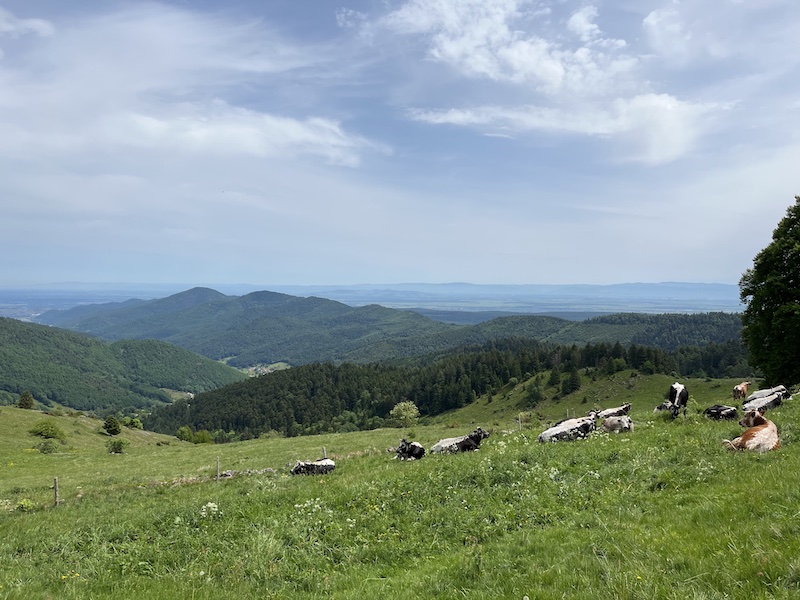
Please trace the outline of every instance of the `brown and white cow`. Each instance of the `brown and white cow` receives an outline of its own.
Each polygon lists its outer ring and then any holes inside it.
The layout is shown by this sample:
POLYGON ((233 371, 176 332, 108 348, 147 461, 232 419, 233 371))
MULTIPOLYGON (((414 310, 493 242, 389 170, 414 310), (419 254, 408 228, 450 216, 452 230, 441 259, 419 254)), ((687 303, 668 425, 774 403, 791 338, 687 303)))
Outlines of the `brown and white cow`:
POLYGON ((753 384, 749 381, 744 381, 739 384, 733 387, 733 399, 736 400, 743 399, 747 397, 749 386, 753 384))
POLYGON ((780 448, 779 438, 777 428, 773 422, 765 418, 762 412, 756 411, 748 411, 739 422, 740 426, 748 428, 740 436, 732 440, 722 440, 731 450, 750 450, 760 452, 765 452, 780 448))

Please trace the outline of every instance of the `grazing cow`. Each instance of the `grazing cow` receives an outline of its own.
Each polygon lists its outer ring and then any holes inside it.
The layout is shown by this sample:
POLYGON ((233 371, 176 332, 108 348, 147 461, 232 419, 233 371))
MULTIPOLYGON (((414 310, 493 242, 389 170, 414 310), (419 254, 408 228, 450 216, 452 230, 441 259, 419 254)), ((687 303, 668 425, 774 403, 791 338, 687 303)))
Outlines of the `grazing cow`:
POLYGON ((586 438, 591 432, 596 430, 596 415, 593 411, 589 416, 567 419, 560 422, 542 432, 538 437, 538 441, 543 442, 568 441, 574 440, 580 438, 586 438))
MULTIPOLYGON (((631 403, 625 403, 618 407, 611 408, 600 411, 595 413, 597 418, 604 419, 610 417, 623 416, 628 414, 631 407, 631 403)), ((591 416, 593 411, 591 411, 588 416, 591 416)))
POLYGON ((762 412, 756 411, 748 411, 739 422, 740 426, 748 428, 740 436, 732 440, 723 440, 723 443, 727 445, 730 450, 751 450, 761 452, 765 452, 780 448, 779 438, 777 429, 774 423, 764 417, 762 412))
POLYGON ((744 399, 747 395, 749 386, 753 384, 749 381, 744 381, 739 384, 733 387, 733 399, 736 400, 744 399))
POLYGON ((423 458, 426 452, 424 447, 419 442, 409 442, 404 438, 402 438, 396 452, 396 457, 402 460, 417 460, 423 458))
POLYGON ((602 423, 601 427, 604 431, 616 433, 631 431, 635 428, 632 419, 626 415, 614 415, 606 418, 602 423))
POLYGON ((655 408, 654 412, 664 410, 668 410, 675 419, 678 415, 679 411, 683 411, 684 417, 686 413, 689 396, 687 388, 682 384, 675 382, 670 387, 668 391, 668 399, 660 405, 655 408))
POLYGON ((703 414, 712 419, 718 420, 729 419, 734 419, 738 417, 738 411, 736 407, 716 404, 703 410, 703 414))
POLYGON ((297 461, 293 468, 289 471, 293 475, 309 475, 326 474, 332 472, 335 468, 335 464, 333 460, 325 458, 314 461, 297 461))
POLYGON ((467 435, 453 438, 446 438, 438 441, 431 449, 431 453, 451 453, 467 451, 478 450, 482 440, 489 437, 489 433, 478 427, 475 431, 467 435))

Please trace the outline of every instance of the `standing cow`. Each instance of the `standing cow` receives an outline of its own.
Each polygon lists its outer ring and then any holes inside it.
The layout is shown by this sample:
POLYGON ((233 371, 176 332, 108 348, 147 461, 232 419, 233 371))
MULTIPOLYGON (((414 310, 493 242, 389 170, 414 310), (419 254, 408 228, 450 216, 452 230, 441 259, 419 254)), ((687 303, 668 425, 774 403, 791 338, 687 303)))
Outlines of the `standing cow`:
POLYGON ((742 400, 746 398, 748 393, 749 386, 753 384, 749 381, 744 381, 739 384, 733 387, 733 400, 742 400))
POLYGON ((654 412, 668 410, 671 414, 673 419, 677 417, 681 409, 685 417, 686 413, 689 396, 688 389, 681 383, 675 382, 669 387, 667 400, 655 408, 654 412))

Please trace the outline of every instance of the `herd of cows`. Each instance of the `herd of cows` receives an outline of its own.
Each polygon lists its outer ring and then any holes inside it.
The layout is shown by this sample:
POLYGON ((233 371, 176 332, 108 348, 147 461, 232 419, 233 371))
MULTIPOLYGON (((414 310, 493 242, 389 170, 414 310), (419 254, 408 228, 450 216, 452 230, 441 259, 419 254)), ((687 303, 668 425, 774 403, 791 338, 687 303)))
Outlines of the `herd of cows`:
MULTIPOLYGON (((728 448, 766 452, 781 447, 776 425, 764 416, 765 411, 780 405, 792 396, 783 385, 757 391, 747 396, 751 382, 744 381, 733 388, 733 399, 742 401, 743 416, 738 424, 746 429, 741 436, 723 442, 728 448)), ((600 427, 602 431, 613 433, 632 431, 634 427, 633 420, 628 416, 631 406, 629 402, 620 406, 599 411, 593 410, 583 417, 565 419, 543 431, 538 437, 539 442, 569 441, 584 438, 597 429, 597 421, 601 420, 600 427)), ((481 441, 489 437, 489 433, 480 427, 470 434, 439 440, 429 451, 436 454, 474 451, 480 448, 481 441)), ((669 388, 666 400, 655 408, 653 412, 668 411, 674 420, 681 412, 686 415, 689 393, 685 385, 675 382, 669 388)), ((324 474, 332 472, 336 466, 333 460, 326 458, 314 461, 298 461, 290 471, 291 474, 324 474)), ((418 442, 401 439, 397 448, 391 449, 399 460, 420 460, 427 454, 424 446, 418 442)), ((702 413, 713 420, 738 418, 738 410, 736 406, 716 404, 705 409, 702 413)))

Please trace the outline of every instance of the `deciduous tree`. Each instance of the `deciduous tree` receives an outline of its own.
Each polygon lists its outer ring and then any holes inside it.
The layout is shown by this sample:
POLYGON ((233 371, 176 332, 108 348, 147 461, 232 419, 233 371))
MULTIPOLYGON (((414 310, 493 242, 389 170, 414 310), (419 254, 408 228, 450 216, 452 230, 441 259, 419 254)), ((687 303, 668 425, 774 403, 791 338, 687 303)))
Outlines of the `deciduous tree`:
POLYGON ((796 196, 794 204, 787 209, 786 215, 778 224, 773 233, 772 242, 755 256, 752 267, 743 273, 739 283, 741 301, 747 305, 742 315, 743 330, 742 337, 748 348, 750 364, 761 369, 768 383, 790 385, 800 382, 800 196, 796 196))

